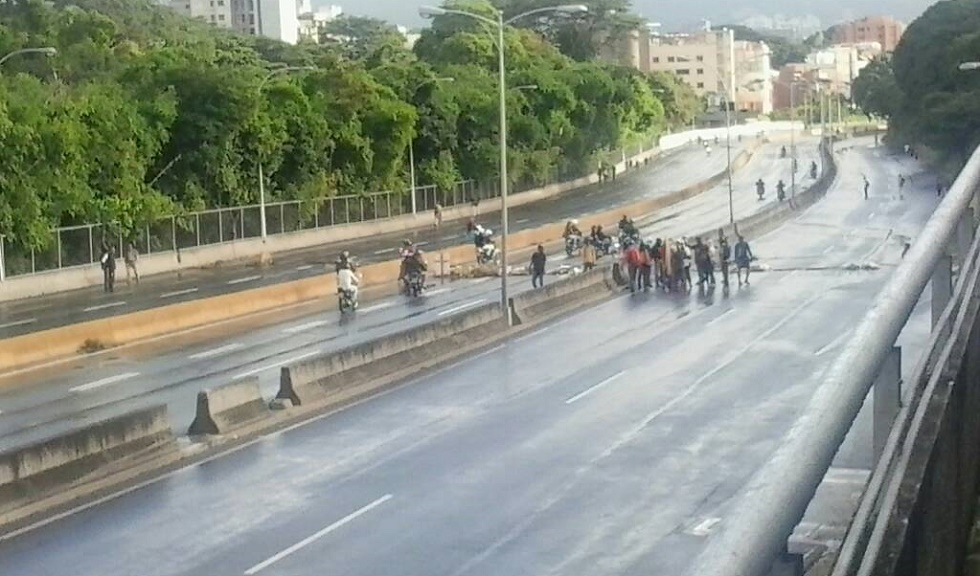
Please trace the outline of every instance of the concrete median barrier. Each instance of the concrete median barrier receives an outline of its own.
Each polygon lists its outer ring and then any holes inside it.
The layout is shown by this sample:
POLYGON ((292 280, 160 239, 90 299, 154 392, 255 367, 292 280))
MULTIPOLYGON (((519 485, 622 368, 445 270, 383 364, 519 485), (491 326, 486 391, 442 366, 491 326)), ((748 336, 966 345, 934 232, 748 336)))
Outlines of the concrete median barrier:
POLYGON ((609 270, 610 266, 595 269, 548 284, 543 288, 522 293, 510 299, 510 304, 515 325, 524 324, 545 320, 562 313, 587 306, 598 299, 608 296, 612 288, 609 270))
POLYGON ((176 451, 175 439, 172 433, 166 406, 158 406, 109 419, 45 441, 0 454, 0 523, 5 522, 13 511, 57 493, 119 470, 146 457, 157 457, 164 451, 176 451))
MULTIPOLYGON (((99 348, 107 349, 189 330, 322 298, 333 298, 337 290, 333 273, 320 276, 171 305, 52 329, 0 340, 0 373, 68 358, 84 352, 94 344, 99 348)), ((581 216, 584 222, 613 226, 623 214, 637 218, 694 197, 720 183, 728 176, 726 170, 699 183, 665 195, 594 214, 581 216)), ((564 226, 563 222, 514 233, 508 237, 508 250, 514 253, 542 244, 547 245, 560 241, 564 226)), ((395 288, 399 262, 394 260, 365 266, 360 269, 363 285, 367 288, 389 284, 395 288)), ((461 245, 430 253, 430 269, 439 270, 438 258, 443 258, 447 273, 451 265, 474 261, 474 250, 471 245, 461 245)), ((760 144, 753 144, 733 159, 733 168, 744 166, 760 144)))
POLYGON ((199 392, 197 396, 196 415, 188 430, 189 436, 227 434, 239 428, 256 422, 272 414, 262 396, 257 376, 246 380, 199 392))
POLYGON ((507 327, 499 304, 486 304, 436 322, 413 328, 281 368, 280 388, 276 399, 291 401, 294 406, 323 401, 355 393, 362 394, 376 391, 391 377, 417 371, 500 335, 507 327))

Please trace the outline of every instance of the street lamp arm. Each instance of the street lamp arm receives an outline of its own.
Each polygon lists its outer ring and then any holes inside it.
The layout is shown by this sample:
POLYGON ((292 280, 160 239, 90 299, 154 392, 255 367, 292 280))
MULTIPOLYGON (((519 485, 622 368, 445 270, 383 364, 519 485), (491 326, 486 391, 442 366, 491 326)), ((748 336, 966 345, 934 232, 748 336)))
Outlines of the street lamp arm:
POLYGON ((4 64, 8 60, 16 56, 25 54, 36 53, 41 53, 50 56, 57 54, 57 49, 53 47, 42 47, 40 48, 26 48, 13 51, 0 58, 0 65, 4 64))
POLYGON ((498 26, 499 22, 495 20, 479 14, 467 11, 447 8, 427 8, 423 14, 425 16, 450 14, 455 15, 469 17, 483 22, 493 26, 498 26))
POLYGON ((508 25, 522 18, 542 13, 551 12, 578 13, 588 12, 587 6, 583 5, 562 5, 558 6, 543 7, 527 11, 512 17, 504 21, 504 25, 508 25))

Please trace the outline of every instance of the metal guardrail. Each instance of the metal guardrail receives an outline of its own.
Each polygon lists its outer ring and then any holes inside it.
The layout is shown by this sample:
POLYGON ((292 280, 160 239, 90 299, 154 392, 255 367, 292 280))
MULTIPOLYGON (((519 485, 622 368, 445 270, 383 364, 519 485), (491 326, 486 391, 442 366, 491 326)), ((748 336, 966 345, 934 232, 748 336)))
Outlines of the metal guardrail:
MULTIPOLYGON (((966 263, 975 228, 971 205, 977 202, 977 188, 980 181, 980 151, 978 147, 898 268, 877 297, 799 419, 771 458, 750 480, 717 532, 710 539, 689 574, 693 576, 764 576, 786 558, 787 541, 808 507, 879 374, 893 353, 895 343, 925 288, 932 281, 933 325, 938 326, 948 306, 959 306, 952 298, 952 267, 951 246, 955 246, 961 263, 966 263)), ((858 541, 848 557, 865 553, 858 541)), ((871 488, 884 485, 880 478, 872 481, 871 488)), ((883 574, 887 572, 860 572, 864 574, 883 574)), ((965 276, 961 274, 959 285, 963 285, 965 276)), ((968 273, 972 268, 960 265, 968 273)))
MULTIPOLYGON (((261 236, 261 218, 258 204, 209 210, 165 217, 144 227, 125 238, 118 227, 111 224, 93 224, 57 228, 53 230, 54 241, 43 250, 27 249, 0 236, 0 280, 62 269, 97 264, 103 242, 113 245, 120 257, 125 254, 126 245, 131 242, 141 255, 169 252, 242 240, 261 236)), ((389 191, 357 195, 338 196, 306 201, 266 203, 266 220, 267 234, 276 235, 359 222, 391 218, 412 213, 411 190, 397 192, 389 191)), ((447 208, 499 197, 499 181, 480 183, 471 180, 456 183, 450 191, 440 191, 434 185, 416 186, 416 210, 421 213, 434 210, 436 203, 447 208)), ((601 155, 604 160, 615 163, 625 160, 634 153, 642 153, 652 148, 646 143, 615 150, 601 155)), ((543 183, 517 183, 511 192, 515 194, 581 176, 559 174, 557 170, 543 183)))

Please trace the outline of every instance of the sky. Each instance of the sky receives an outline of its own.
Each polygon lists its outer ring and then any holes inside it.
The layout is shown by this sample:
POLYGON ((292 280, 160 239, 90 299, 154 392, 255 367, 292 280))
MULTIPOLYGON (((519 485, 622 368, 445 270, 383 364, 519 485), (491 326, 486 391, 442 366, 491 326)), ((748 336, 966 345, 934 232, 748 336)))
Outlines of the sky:
MULTIPOLYGON (((817 18, 824 27, 843 21, 871 15, 890 15, 908 23, 935 2, 930 0, 648 0, 633 0, 633 11, 653 22, 660 22, 665 31, 686 31, 696 28, 702 20, 707 19, 716 24, 737 23, 754 16, 779 16, 790 19, 817 18)), ((424 25, 424 21, 417 15, 417 6, 425 4, 441 4, 439 0, 338 0, 318 0, 318 5, 339 4, 347 14, 373 17, 412 28, 424 25)))

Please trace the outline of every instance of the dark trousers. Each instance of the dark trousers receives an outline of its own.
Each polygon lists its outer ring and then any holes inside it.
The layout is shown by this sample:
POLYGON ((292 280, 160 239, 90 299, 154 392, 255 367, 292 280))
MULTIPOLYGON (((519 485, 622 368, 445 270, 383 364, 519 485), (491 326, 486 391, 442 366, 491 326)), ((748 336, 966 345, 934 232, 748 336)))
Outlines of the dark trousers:
POLYGON ((532 269, 532 287, 537 288, 544 286, 544 281, 545 269, 532 269))
POLYGON ((721 263, 721 268, 723 284, 726 287, 729 283, 729 264, 726 260, 721 263))
POLYGON ((652 285, 651 281, 652 267, 648 265, 644 265, 640 267, 640 274, 642 282, 642 286, 644 290, 648 290, 652 285))
POLYGON ((115 273, 115 269, 110 267, 103 268, 104 276, 104 291, 108 293, 110 292, 114 292, 115 273))
POLYGON ((635 291, 638 286, 639 270, 639 266, 638 266, 629 263, 628 267, 630 286, 631 291, 635 291))

